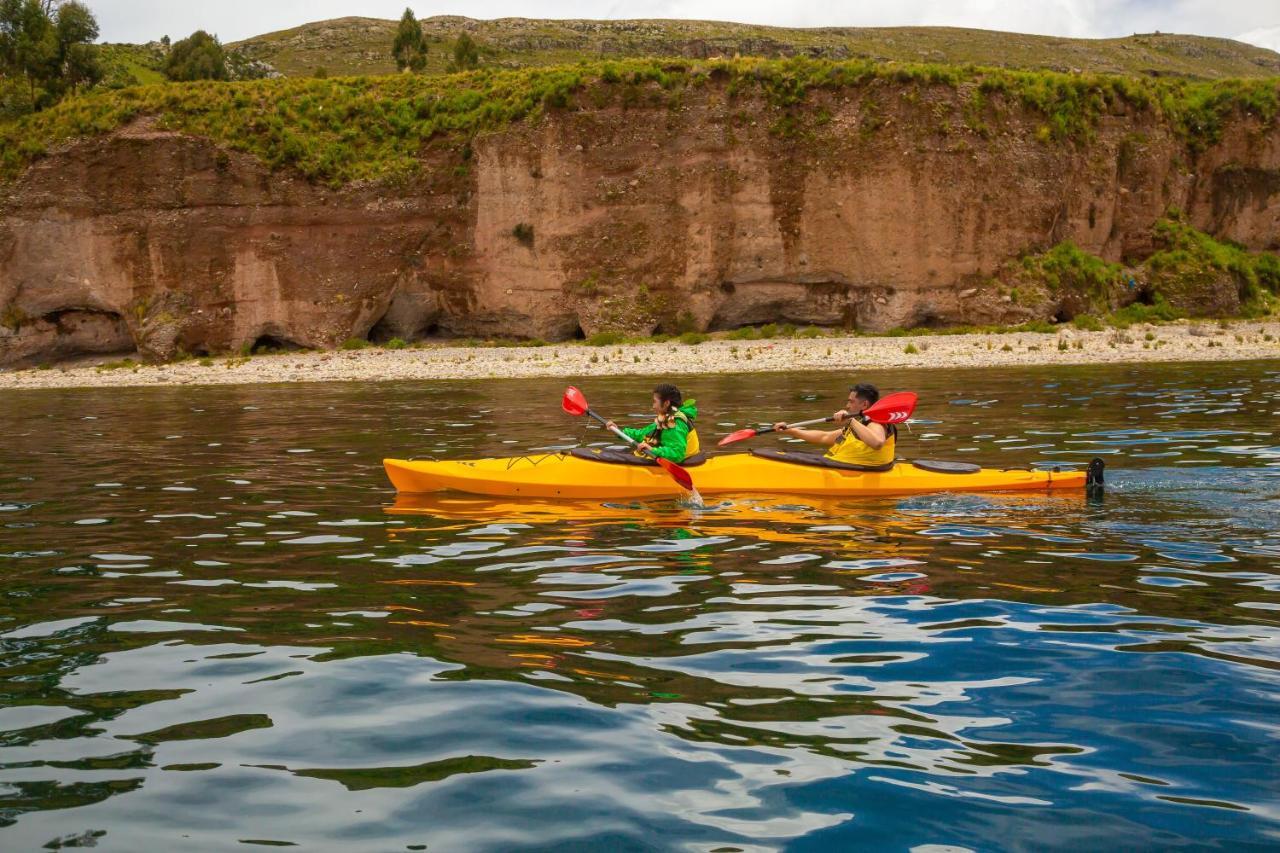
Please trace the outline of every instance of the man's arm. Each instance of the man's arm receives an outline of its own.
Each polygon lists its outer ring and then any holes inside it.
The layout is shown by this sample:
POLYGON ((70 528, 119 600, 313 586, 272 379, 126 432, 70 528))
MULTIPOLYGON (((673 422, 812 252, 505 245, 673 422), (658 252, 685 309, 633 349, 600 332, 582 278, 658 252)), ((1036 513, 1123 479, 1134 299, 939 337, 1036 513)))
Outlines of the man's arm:
POLYGON ((872 449, 880 449, 887 441, 887 431, 883 425, 876 423, 865 425, 855 419, 850 422, 850 426, 855 435, 872 449))
POLYGON ((826 431, 807 429, 786 428, 784 423, 775 424, 775 430, 782 434, 798 438, 810 443, 826 446, 833 446, 839 439, 843 430, 826 431))

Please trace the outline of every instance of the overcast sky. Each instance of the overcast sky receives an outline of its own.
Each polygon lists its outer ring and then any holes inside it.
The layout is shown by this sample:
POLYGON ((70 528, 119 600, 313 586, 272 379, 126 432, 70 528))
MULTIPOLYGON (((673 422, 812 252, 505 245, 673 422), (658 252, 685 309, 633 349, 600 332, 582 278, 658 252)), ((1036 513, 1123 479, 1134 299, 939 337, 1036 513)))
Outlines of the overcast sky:
MULTIPOLYGON (((1157 30, 1234 38, 1280 51, 1280 0, 834 0, 608 0, 591 4, 566 0, 471 0, 407 4, 421 17, 443 14, 464 14, 474 18, 527 17, 550 18, 677 18, 731 21, 788 26, 872 26, 945 25, 1077 37, 1110 37, 1157 30)), ((398 18, 406 0, 147 0, 85 0, 98 17, 104 41, 146 42, 167 34, 176 39, 202 28, 229 42, 322 19, 354 15, 398 18)))

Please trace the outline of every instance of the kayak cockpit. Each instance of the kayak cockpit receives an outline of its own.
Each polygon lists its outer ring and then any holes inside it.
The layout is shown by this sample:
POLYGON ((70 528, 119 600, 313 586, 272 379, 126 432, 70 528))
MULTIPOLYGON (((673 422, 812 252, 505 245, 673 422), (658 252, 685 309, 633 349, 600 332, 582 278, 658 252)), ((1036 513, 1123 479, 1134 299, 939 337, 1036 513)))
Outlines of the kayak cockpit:
MULTIPOLYGON (((630 451, 611 448, 575 448, 567 452, 574 458, 607 464, 649 467, 658 467, 657 461, 649 457, 639 456, 630 451)), ((698 453, 677 464, 684 468, 697 467, 705 464, 709 457, 704 453, 698 453)))

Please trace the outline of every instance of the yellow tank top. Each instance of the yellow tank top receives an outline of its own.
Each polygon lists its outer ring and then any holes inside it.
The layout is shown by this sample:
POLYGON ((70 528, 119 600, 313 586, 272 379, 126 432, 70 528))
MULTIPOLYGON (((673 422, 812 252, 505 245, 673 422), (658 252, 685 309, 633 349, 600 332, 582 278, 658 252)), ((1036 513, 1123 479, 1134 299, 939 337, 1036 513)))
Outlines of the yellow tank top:
POLYGON ((700 440, 691 420, 686 414, 680 411, 675 411, 673 418, 683 421, 689 428, 689 432, 686 437, 686 444, 685 459, 690 458, 700 452, 700 440))
POLYGON ((893 463, 896 453, 896 431, 890 428, 885 442, 879 450, 873 449, 856 435, 851 428, 846 428, 844 434, 826 454, 826 458, 846 464, 875 466, 893 463))
POLYGON ((700 453, 700 441, 696 429, 692 429, 687 437, 686 459, 700 453))

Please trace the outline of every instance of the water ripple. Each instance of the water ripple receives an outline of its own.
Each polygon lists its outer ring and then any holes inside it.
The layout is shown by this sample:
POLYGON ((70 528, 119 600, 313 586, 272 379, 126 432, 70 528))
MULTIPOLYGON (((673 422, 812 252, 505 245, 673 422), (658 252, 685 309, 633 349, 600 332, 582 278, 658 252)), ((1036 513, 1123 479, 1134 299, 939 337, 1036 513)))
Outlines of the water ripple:
MULTIPOLYGON (((309 849, 895 849, 1094 848, 1272 846, 1280 830, 1274 768, 1280 759, 1280 476, 1270 411, 1280 407, 1280 374, 1260 364, 1173 370, 1128 368, 884 376, 920 390, 927 433, 903 434, 900 445, 995 465, 1045 466, 1107 452, 1109 491, 1099 500, 1076 495, 951 494, 860 500, 729 496, 698 513, 669 500, 564 503, 438 496, 389 502, 381 456, 509 454, 515 435, 484 424, 513 400, 556 399, 557 383, 178 389, 40 396, 0 410, 0 509, 26 526, 5 526, 0 634, 0 848, 95 845, 109 849, 225 848, 283 842, 309 849)), ((796 418, 840 401, 848 377, 815 374, 699 382, 708 439, 741 423, 796 418)), ((549 411, 521 409, 519 447, 598 444, 602 434, 549 411)), ((621 413, 647 398, 644 383, 602 380, 593 394, 621 413)))

